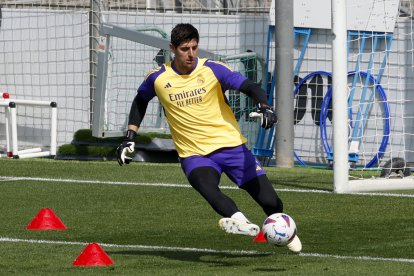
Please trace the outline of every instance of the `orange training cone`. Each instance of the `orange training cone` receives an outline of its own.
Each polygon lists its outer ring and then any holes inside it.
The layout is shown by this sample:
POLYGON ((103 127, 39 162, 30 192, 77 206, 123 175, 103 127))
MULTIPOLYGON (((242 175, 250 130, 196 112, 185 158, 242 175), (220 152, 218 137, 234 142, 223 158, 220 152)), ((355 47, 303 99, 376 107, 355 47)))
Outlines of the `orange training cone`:
POLYGON ((73 261, 73 265, 76 266, 106 266, 114 264, 112 260, 97 243, 89 243, 80 255, 73 261))
POLYGON ((31 230, 63 230, 67 229, 67 228, 60 219, 60 218, 56 216, 52 209, 48 208, 44 208, 39 211, 39 212, 35 217, 26 227, 26 229, 31 230))
POLYGON ((265 238, 263 233, 261 230, 258 235, 253 239, 253 242, 265 242, 263 243, 267 242, 266 238, 265 238))

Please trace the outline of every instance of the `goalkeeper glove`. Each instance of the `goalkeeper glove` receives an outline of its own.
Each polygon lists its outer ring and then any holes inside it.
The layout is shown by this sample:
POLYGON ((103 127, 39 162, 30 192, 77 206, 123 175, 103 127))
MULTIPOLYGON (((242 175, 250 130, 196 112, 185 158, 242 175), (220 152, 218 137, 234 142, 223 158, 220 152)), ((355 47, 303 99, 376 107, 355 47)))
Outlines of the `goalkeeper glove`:
POLYGON ((268 105, 264 104, 259 104, 259 108, 258 112, 261 116, 261 126, 266 129, 272 128, 274 124, 278 122, 277 117, 275 113, 272 108, 268 105))
POLYGON ((123 142, 117 147, 116 152, 117 156, 117 160, 120 166, 124 164, 129 164, 132 160, 135 146, 135 142, 134 142, 137 135, 136 131, 128 130, 126 134, 126 136, 123 142))

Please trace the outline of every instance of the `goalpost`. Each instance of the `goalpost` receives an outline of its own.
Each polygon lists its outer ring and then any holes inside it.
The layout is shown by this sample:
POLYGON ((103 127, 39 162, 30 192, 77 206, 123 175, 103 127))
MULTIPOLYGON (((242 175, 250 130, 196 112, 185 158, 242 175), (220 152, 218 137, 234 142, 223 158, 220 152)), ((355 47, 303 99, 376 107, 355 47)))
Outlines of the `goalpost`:
MULTIPOLYGON (((399 190, 412 189, 411 169, 414 163, 412 146, 413 142, 413 105, 412 90, 409 84, 412 83, 412 21, 413 9, 410 1, 367 1, 295 0, 295 87, 294 91, 295 103, 295 146, 294 157, 299 165, 334 168, 334 191, 339 192, 350 192, 384 190, 399 190), (296 35, 300 30, 311 30, 302 37, 296 35), (400 78, 402 72, 408 78, 400 78), (349 11, 348 22, 345 11, 349 11)), ((274 143, 268 143, 262 151, 271 154, 274 150, 274 143)))
POLYGON ((300 62, 299 74, 295 74, 295 148, 294 155, 300 165, 334 169, 334 190, 339 193, 348 192, 357 192, 407 190, 414 188, 411 173, 414 163, 413 144, 414 115, 413 80, 414 71, 413 58, 413 7, 411 1, 404 0, 364 1, 350 0, 346 1, 326 0, 294 0, 294 28, 312 28, 312 34, 306 41, 307 45, 305 55, 300 44, 295 44, 295 62, 300 62))
MULTIPOLYGON (((370 88, 373 95, 376 91, 381 82, 381 77, 387 63, 385 58, 377 72, 377 79, 367 88, 369 82, 365 82, 357 105, 353 107, 354 102, 350 99, 355 89, 352 85, 349 91, 348 82, 347 63, 352 58, 347 58, 346 38, 347 28, 347 14, 347 10, 355 10, 364 6, 348 0, 348 7, 345 1, 337 0, 332 0, 332 22, 334 39, 332 47, 333 67, 332 73, 333 123, 334 173, 334 188, 337 193, 403 190, 414 189, 414 179, 405 161, 405 153, 397 160, 391 155, 391 160, 384 165, 389 172, 382 173, 381 177, 376 177, 364 179, 348 179, 349 170, 353 168, 348 165, 353 161, 352 157, 359 154, 359 144, 363 134, 366 130, 365 121, 377 115, 371 112, 372 106, 377 99, 375 95, 367 99, 365 94, 370 88), (351 124, 353 129, 349 129, 351 124)), ((379 20, 368 14, 374 14, 383 20, 385 32, 393 33, 393 27, 397 19, 396 11, 399 7, 399 1, 389 1, 385 3, 365 3, 370 13, 364 12, 365 28, 370 31, 370 35, 376 38, 374 33, 380 24, 379 20)), ((385 107, 383 111, 385 117, 378 120, 386 121, 389 129, 390 112, 385 107)), ((356 72, 359 69, 359 62, 364 52, 358 52, 356 72)), ((373 52, 368 67, 368 74, 374 74, 372 68, 372 58, 373 52)), ((385 47, 385 57, 389 54, 391 39, 385 47)), ((386 145, 377 154, 378 160, 384 154, 386 145)), ((373 39, 373 49, 375 52, 377 40, 373 39)), ((382 97, 381 101, 387 101, 387 97, 382 97)), ((363 34, 356 33, 364 39, 363 34)), ((385 135, 392 135, 389 131, 385 135)), ((404 110, 402 115, 406 114, 404 110)))

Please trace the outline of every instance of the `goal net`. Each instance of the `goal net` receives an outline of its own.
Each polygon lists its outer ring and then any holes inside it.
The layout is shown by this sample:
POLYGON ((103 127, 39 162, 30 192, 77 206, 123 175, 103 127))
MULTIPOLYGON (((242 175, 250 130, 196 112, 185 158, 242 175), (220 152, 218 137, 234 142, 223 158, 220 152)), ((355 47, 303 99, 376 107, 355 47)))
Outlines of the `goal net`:
MULTIPOLYGON (((106 137, 124 132, 130 105, 138 87, 147 72, 170 58, 167 41, 169 32, 177 23, 188 22, 197 27, 201 35, 200 46, 204 54, 213 56, 260 84, 267 92, 274 91, 276 55, 275 29, 269 29, 271 0, 223 1, 152 1, 130 0, 117 1, 97 0, 1 0, 0 17, 0 93, 7 92, 15 99, 39 101, 55 101, 58 107, 57 146, 71 142, 76 131, 84 128, 96 130, 96 137, 106 137), (119 32, 101 33, 104 24, 121 28, 119 32), (136 32, 142 40, 127 39, 124 30, 136 32), (103 56, 107 68, 98 67, 103 56)), ((356 191, 377 186, 364 183, 374 178, 387 188, 391 182, 410 180, 414 162, 414 80, 413 5, 411 0, 395 0, 369 1, 347 0, 347 42, 343 44, 347 52, 347 107, 348 121, 345 127, 348 135, 347 156, 350 184, 357 183, 356 191)), ((294 86, 291 91, 294 98, 294 157, 298 165, 330 168, 338 151, 333 148, 334 134, 332 100, 332 61, 335 55, 332 51, 332 36, 330 10, 331 0, 294 0, 294 86)), ((274 132, 267 133, 270 140, 260 143, 254 143, 263 137, 257 121, 251 121, 248 114, 255 109, 250 100, 238 91, 226 91, 227 96, 244 134, 249 138, 250 149, 262 144, 257 149, 271 159, 275 157, 274 132)), ((48 106, 42 111, 28 107, 18 107, 19 145, 30 147, 43 144, 50 131, 38 131, 38 120, 44 120, 43 126, 50 128, 48 106)), ((155 98, 150 107, 142 130, 169 132, 161 108, 155 98)), ((3 153, 7 143, 5 109, 0 107, 0 149, 3 153)), ((402 185, 396 189, 410 188, 407 184, 402 185)))
MULTIPOLYGON (((89 128, 90 95, 89 84, 90 79, 89 70, 89 26, 88 11, 85 7, 85 1, 25 1, 9 0, 0 2, 0 94, 8 93, 12 99, 32 101, 41 101, 56 102, 59 108, 57 132, 57 141, 58 145, 70 142, 75 131, 81 128, 89 128)), ((34 106, 17 104, 16 110, 17 116, 17 135, 19 149, 38 147, 50 150, 50 106, 34 106)), ((6 119, 6 109, 0 108, 0 149, 4 154, 7 150, 6 119)))
POLYGON ((331 78, 338 72, 332 72, 332 62, 337 54, 332 51, 332 42, 334 38, 330 30, 332 25, 330 18, 320 19, 320 8, 326 5, 330 7, 331 1, 297 1, 295 7, 295 27, 310 27, 312 32, 303 55, 303 39, 295 44, 295 52, 296 62, 300 62, 301 66, 295 80, 295 152, 301 164, 332 168, 335 155, 346 154, 347 163, 342 165, 350 170, 343 191, 353 192, 362 191, 414 189, 411 171, 414 165, 413 136, 414 101, 412 84, 414 71, 412 53, 413 48, 412 33, 413 8, 410 1, 367 1, 363 3, 351 0, 347 2, 346 46, 347 60, 343 60, 347 68, 347 87, 343 90, 347 95, 347 124, 342 126, 333 126, 335 110, 332 104, 333 91, 331 78), (333 147, 335 136, 335 127, 344 129, 348 136, 348 145, 344 152, 333 147))
MULTIPOLYGON (((251 51, 257 54, 257 59, 263 59, 266 52, 266 35, 270 0, 260 1, 173 1, 169 0, 157 1, 126 0, 120 1, 96 0, 8 0, 1 1, 0 50, 0 60, 5 61, 0 64, 0 92, 7 92, 19 99, 56 101, 59 108, 57 136, 57 144, 61 145, 72 141, 74 133, 80 129, 93 129, 102 127, 103 131, 99 131, 99 137, 108 130, 119 131, 124 125, 131 101, 146 72, 168 57, 168 52, 152 46, 145 46, 145 40, 142 44, 115 37, 111 39, 111 56, 108 70, 106 90, 118 92, 108 94, 102 106, 97 94, 98 55, 102 41, 99 31, 101 24, 106 23, 134 30, 159 38, 164 38, 177 23, 186 22, 191 23, 198 28, 201 36, 200 48, 221 57, 229 57, 251 51), (105 111, 104 116, 99 118, 99 127, 94 122, 102 107, 105 111)), ((155 99, 149 110, 144 127, 149 131, 169 132, 160 108, 155 99)), ((247 101, 236 91, 227 94, 234 93, 232 100, 241 103, 235 105, 236 112, 241 113, 247 101)), ((244 65, 240 57, 233 59, 229 58, 226 62, 239 71, 244 65)), ((5 113, 0 109, 0 128, 4 130, 5 120, 5 113)), ((39 143, 44 138, 40 137, 22 138, 39 143)), ((2 149, 6 143, 6 138, 2 131, 0 138, 2 149)), ((255 127, 242 122, 242 129, 254 129, 255 127)), ((32 115, 21 110, 20 116, 27 116, 29 122, 32 115)), ((254 139, 255 134, 246 134, 254 139)), ((238 118, 245 118, 239 114, 238 118)))

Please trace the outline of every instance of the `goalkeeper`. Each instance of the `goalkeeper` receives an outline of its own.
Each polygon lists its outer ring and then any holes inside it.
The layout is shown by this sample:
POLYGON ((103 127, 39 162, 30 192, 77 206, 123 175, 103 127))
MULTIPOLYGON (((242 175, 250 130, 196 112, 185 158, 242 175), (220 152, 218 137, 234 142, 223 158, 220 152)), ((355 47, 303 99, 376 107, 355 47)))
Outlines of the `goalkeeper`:
MULTIPOLYGON (((251 97, 258 105, 258 112, 261 116, 261 127, 269 129, 277 122, 277 118, 271 106, 268 105, 265 92, 256 84, 237 72, 233 71, 223 63, 197 57, 199 38, 198 30, 190 24, 178 24, 172 29, 170 47, 175 59, 149 72, 140 86, 131 106, 126 137, 117 150, 118 161, 120 165, 127 164, 133 159, 127 154, 134 152, 134 141, 141 123, 145 115, 148 103, 153 97, 157 96, 164 109, 165 113, 182 168, 191 186, 200 193, 220 216, 219 226, 228 233, 257 236, 261 228, 249 221, 239 209, 233 200, 221 192, 219 185, 221 174, 225 173, 238 187, 248 192, 253 199, 260 205, 266 215, 283 212, 283 204, 268 179, 264 169, 245 144, 247 140, 242 134, 224 92, 229 89, 236 89, 251 97)), ((302 247, 298 236, 287 247, 294 252, 300 252, 302 247)))

